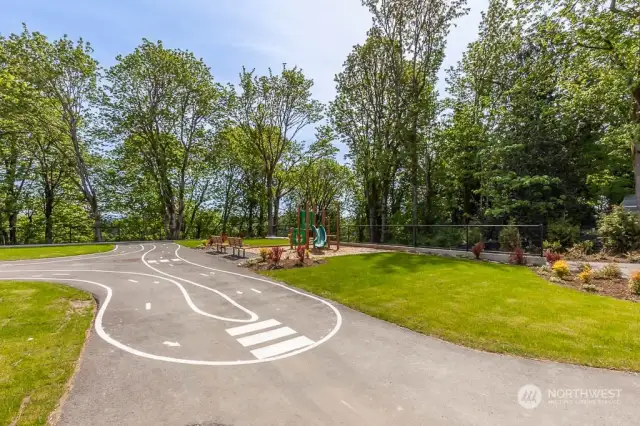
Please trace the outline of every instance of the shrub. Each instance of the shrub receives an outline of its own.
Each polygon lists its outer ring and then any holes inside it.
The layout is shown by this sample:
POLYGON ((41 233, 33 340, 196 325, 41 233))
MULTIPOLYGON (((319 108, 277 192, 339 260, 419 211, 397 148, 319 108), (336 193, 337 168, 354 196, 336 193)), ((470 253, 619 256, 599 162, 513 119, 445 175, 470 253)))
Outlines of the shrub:
POLYGON ((208 240, 202 240, 201 242, 201 246, 203 247, 207 247, 208 245, 208 240))
POLYGON ((640 216, 636 213, 630 212, 625 210, 621 206, 617 206, 608 214, 602 216, 598 223, 598 235, 602 238, 605 249, 614 253, 623 253, 640 247, 640 216))
POLYGON ((522 249, 518 247, 515 250, 511 255, 509 260, 511 264, 521 265, 525 265, 526 263, 526 258, 522 249))
POLYGON ((278 246, 271 248, 271 249, 269 253, 269 259, 273 266, 278 266, 280 263, 283 254, 284 254, 285 250, 283 247, 279 247, 278 246))
POLYGON ((582 263, 578 264, 578 271, 581 272, 589 271, 593 271, 592 266, 588 263, 582 263))
POLYGON ((560 242, 556 241, 547 241, 546 239, 543 243, 543 249, 546 251, 559 252, 562 250, 562 246, 560 242))
POLYGON ((616 264, 611 263, 599 270, 597 274, 600 278, 613 279, 622 278, 622 272, 619 266, 616 264))
POLYGON ((637 295, 640 295, 640 272, 634 272, 631 276, 629 280, 629 287, 632 292, 637 295))
POLYGON ((304 262, 305 256, 307 251, 305 246, 304 246, 301 245, 296 248, 296 254, 298 258, 298 264, 302 265, 304 262))
POLYGON ((597 286, 594 284, 590 284, 583 284, 582 289, 588 292, 597 292, 598 290, 597 286))
MULTIPOLYGON (((521 240, 520 233, 517 227, 513 226, 509 226, 502 229, 500 233, 498 238, 500 245, 500 251, 506 251, 513 252, 517 249, 521 247, 521 240)), ((510 225, 514 224, 510 221, 510 225)))
POLYGON ((550 251, 546 251, 548 252, 545 252, 545 257, 549 265, 552 266, 556 262, 563 259, 562 255, 558 253, 550 251))
POLYGON ((262 262, 266 262, 270 255, 270 250, 267 248, 261 248, 259 251, 259 255, 261 259, 262 262))
POLYGON ((480 242, 484 240, 484 237, 482 228, 478 226, 475 226, 471 223, 468 229, 468 243, 469 245, 473 244, 474 240, 476 242, 480 242))
POLYGON ((560 279, 564 279, 565 277, 569 275, 570 271, 569 266, 567 262, 563 260, 558 260, 560 261, 555 262, 552 268, 553 270, 560 279))
POLYGON ((480 259, 481 254, 484 250, 485 248, 485 244, 482 242, 478 242, 473 246, 471 252, 475 255, 476 259, 480 259))
POLYGON ((571 246, 576 242, 577 242, 580 236, 580 229, 578 225, 573 225, 565 219, 561 219, 548 223, 547 228, 547 236, 550 241, 558 242, 563 248, 567 248, 571 246))
POLYGON ((579 280, 584 284, 590 284, 592 280, 593 276, 593 273, 591 269, 586 269, 579 273, 578 276, 579 280))
POLYGON ((591 241, 584 241, 574 244, 567 252, 567 256, 576 259, 581 259, 592 253, 595 244, 591 241))

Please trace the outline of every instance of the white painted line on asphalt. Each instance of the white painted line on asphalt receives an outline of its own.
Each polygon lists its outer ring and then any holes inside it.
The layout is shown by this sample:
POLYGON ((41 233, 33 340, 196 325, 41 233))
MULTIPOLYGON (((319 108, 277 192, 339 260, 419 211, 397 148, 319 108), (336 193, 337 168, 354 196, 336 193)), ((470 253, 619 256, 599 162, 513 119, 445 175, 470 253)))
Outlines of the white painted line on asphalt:
POLYGON ((295 338, 261 348, 250 351, 256 358, 261 359, 270 358, 314 344, 314 341, 304 336, 300 336, 295 338))
MULTIPOLYGON (((194 312, 207 317, 225 321, 243 323, 248 323, 253 322, 259 319, 258 315, 241 305, 225 294, 217 290, 186 279, 171 275, 156 268, 148 264, 145 258, 145 256, 157 248, 153 244, 153 248, 142 255, 141 260, 148 268, 163 275, 174 279, 168 281, 178 286, 189 306, 194 312), (219 316, 207 313, 201 310, 194 304, 186 290, 182 285, 175 281, 175 279, 188 283, 194 286, 202 288, 217 294, 239 309, 249 315, 250 319, 238 319, 219 316)), ((179 257, 177 252, 175 257, 179 257)))
POLYGON ((262 292, 253 288, 251 288, 252 291, 256 293, 261 294, 262 292))
POLYGON ((130 279, 127 281, 134 283, 138 283, 138 281, 131 279, 130 279))
POLYGON ((158 263, 157 260, 149 260, 148 262, 151 264, 155 264, 158 263))
POLYGON ((55 276, 68 276, 71 274, 65 273, 55 273, 51 275, 55 276))
POLYGON ((145 306, 146 310, 150 310, 151 308, 151 303, 149 302, 147 302, 145 306))
POLYGON ((227 329, 226 332, 231 336, 235 336, 252 332, 262 330, 280 325, 282 324, 274 319, 270 319, 264 321, 237 327, 227 329))
POLYGON ((208 277, 208 275, 204 273, 200 273, 201 276, 208 277))
POLYGON ((40 278, 44 275, 33 275, 32 278, 40 278))
POLYGON ((161 282, 157 281, 152 282, 155 284, 159 284, 161 282))
POLYGON ((352 410, 352 411, 357 413, 357 411, 349 404, 345 401, 343 400, 341 400, 341 403, 347 407, 352 410))
POLYGON ((252 335, 237 339, 240 344, 245 347, 252 346, 280 338, 296 334, 296 331, 288 327, 280 328, 252 335))
POLYGON ((162 343, 170 347, 179 347, 181 346, 180 343, 176 342, 172 342, 166 341, 162 343))
POLYGON ((214 272, 210 272, 210 275, 215 275, 215 273, 214 272))
POLYGON ((237 294, 241 295, 244 293, 241 291, 236 291, 237 294))
POLYGON ((176 262, 180 262, 180 259, 174 258, 170 260, 172 260, 172 261, 176 262))
POLYGON ((160 262, 162 263, 166 263, 171 262, 167 259, 161 259, 160 262))

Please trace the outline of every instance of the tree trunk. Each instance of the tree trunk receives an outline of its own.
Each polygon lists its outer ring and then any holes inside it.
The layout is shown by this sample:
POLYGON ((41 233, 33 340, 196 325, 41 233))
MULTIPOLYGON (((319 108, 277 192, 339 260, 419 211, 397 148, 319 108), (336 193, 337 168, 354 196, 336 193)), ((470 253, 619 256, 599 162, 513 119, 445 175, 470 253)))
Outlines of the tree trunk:
POLYGON ((256 205, 252 202, 249 203, 248 214, 248 223, 247 236, 251 237, 255 236, 253 234, 253 219, 255 206, 256 205))
POLYGON ((267 237, 274 235, 273 231, 274 223, 274 206, 273 183, 273 173, 268 173, 266 180, 267 200, 267 237))
POLYGON ((45 241, 48 245, 53 243, 53 216, 54 197, 50 190, 45 190, 45 207, 44 211, 45 217, 45 241))
POLYGON ((281 201, 280 197, 275 197, 274 202, 273 223, 273 230, 272 235, 277 235, 278 228, 279 222, 279 211, 280 201, 281 201))
POLYGON ((9 226, 9 240, 11 245, 16 245, 17 243, 17 232, 16 228, 17 218, 17 213, 15 212, 11 212, 8 214, 9 226))
POLYGON ((263 233, 264 217, 264 202, 260 201, 259 215, 257 229, 258 236, 261 237, 265 234, 263 233))
POLYGON ((635 191, 637 207, 640 208, 640 87, 635 87, 632 92, 634 100, 633 116, 632 118, 635 124, 633 147, 633 166, 635 178, 635 191))

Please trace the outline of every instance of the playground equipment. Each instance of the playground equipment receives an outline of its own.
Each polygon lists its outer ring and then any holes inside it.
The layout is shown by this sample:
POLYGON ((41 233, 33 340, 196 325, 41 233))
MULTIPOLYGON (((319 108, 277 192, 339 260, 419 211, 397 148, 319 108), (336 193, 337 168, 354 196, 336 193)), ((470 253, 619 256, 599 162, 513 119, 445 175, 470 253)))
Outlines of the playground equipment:
POLYGON ((330 248, 332 242, 334 242, 338 251, 340 244, 340 234, 339 230, 340 224, 340 218, 339 205, 337 209, 336 231, 336 235, 329 235, 330 228, 330 224, 327 220, 326 209, 322 210, 320 226, 317 222, 318 214, 316 206, 310 212, 309 207, 309 203, 306 203, 304 211, 299 206, 297 215, 298 221, 297 228, 290 228, 290 248, 296 247, 304 245, 308 249, 312 241, 313 247, 317 249, 326 248, 330 248))

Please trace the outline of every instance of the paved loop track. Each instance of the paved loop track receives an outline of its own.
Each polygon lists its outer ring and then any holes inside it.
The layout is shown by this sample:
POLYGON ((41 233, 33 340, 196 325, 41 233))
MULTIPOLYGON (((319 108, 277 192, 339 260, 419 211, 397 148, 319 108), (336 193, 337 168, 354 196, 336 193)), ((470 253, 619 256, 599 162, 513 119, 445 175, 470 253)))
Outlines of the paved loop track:
POLYGON ((0 262, 0 279, 18 279, 60 282, 94 293, 101 305, 69 397, 61 409, 60 425, 175 425, 198 424, 268 425, 302 425, 549 424, 637 424, 640 381, 638 375, 502 356, 462 348, 380 321, 238 268, 234 263, 171 243, 118 245, 113 252, 49 260, 0 262), (620 399, 613 404, 548 403, 547 390, 556 389, 620 389, 620 399), (543 400, 539 407, 529 411, 516 403, 519 388, 533 383, 542 389, 543 400))

